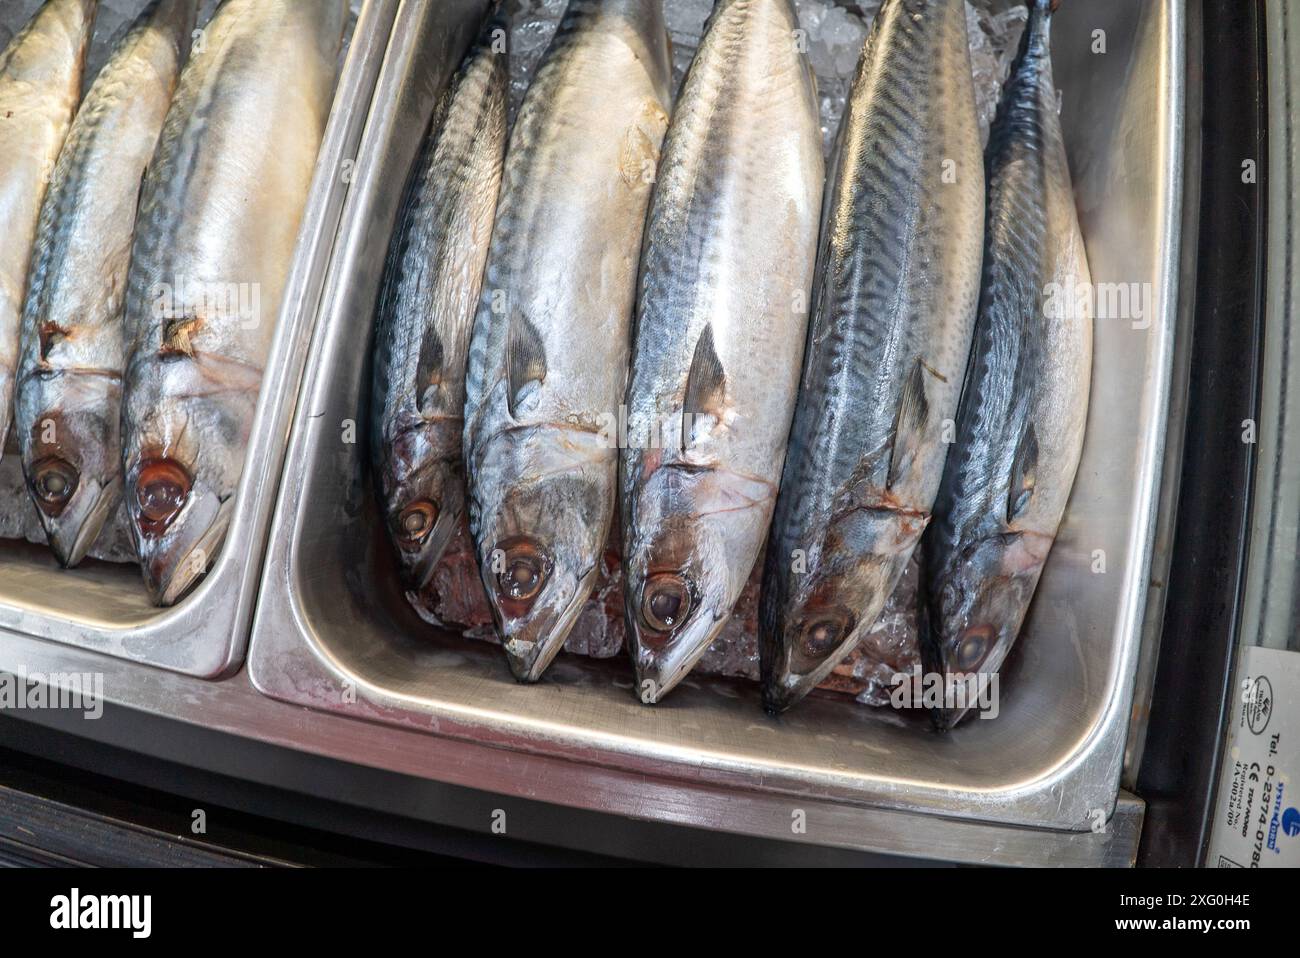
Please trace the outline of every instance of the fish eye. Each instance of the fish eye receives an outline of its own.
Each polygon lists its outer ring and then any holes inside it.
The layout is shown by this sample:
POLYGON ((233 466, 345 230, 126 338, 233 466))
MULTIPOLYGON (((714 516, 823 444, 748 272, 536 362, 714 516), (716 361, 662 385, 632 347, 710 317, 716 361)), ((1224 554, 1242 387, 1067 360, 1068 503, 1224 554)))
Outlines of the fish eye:
POLYGON ((641 616, 645 626, 656 632, 670 632, 677 628, 688 616, 693 605, 690 585, 684 577, 676 573, 667 572, 653 575, 648 578, 642 589, 641 616))
POLYGON ((77 469, 63 459, 52 457, 40 461, 33 467, 30 485, 38 507, 49 516, 56 517, 62 512, 73 495, 79 483, 79 474, 77 469))
POLYGON ((961 672, 971 672, 982 663, 993 642, 993 629, 988 626, 976 626, 963 632, 956 645, 954 661, 957 670, 961 672))
POLYGON ((494 557, 498 552, 501 557, 499 562, 494 558, 494 568, 498 568, 495 578, 497 589, 502 598, 518 602, 529 602, 540 593, 551 571, 552 565, 550 558, 534 541, 525 537, 519 537, 501 542, 494 551, 494 557))
POLYGON ((172 460, 151 460, 140 467, 135 483, 135 504, 143 521, 159 530, 166 527, 183 508, 192 486, 192 480, 188 472, 172 460))
POLYGON ((438 506, 430 500, 422 499, 407 505, 398 515, 396 521, 397 534, 399 545, 405 549, 416 549, 422 544, 434 527, 439 516, 438 506))
POLYGON ((820 659, 832 653, 848 635, 852 626, 852 618, 846 614, 836 612, 812 617, 805 621, 801 631, 800 644, 804 653, 811 658, 820 659))

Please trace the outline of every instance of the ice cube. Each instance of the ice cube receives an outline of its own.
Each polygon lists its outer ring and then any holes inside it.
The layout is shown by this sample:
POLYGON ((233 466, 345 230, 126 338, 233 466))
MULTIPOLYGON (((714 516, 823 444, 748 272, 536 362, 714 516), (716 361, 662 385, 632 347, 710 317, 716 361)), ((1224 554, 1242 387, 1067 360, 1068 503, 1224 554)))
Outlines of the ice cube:
POLYGON ((703 32, 704 25, 714 6, 713 0, 664 0, 664 18, 670 33, 698 38, 703 32))

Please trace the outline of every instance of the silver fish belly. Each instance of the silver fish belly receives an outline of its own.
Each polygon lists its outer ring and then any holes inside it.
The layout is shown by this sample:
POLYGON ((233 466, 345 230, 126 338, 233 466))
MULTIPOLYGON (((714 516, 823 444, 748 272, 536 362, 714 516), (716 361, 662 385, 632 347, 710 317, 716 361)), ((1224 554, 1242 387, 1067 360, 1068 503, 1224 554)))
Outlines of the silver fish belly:
POLYGON ((961 720, 981 683, 997 672, 1018 635, 1066 506, 1081 453, 1089 399, 1093 329, 1090 301, 1077 293, 1090 288, 1090 275, 1073 199, 1071 180, 1059 121, 1050 56, 1050 0, 1033 3, 1021 50, 990 134, 988 211, 982 295, 969 374, 957 420, 957 431, 925 544, 930 627, 921 636, 925 670, 964 679, 965 701, 947 702, 931 716, 941 729, 961 720))
POLYGON ((558 652, 594 583, 614 511, 617 463, 616 419, 626 381, 638 260, 647 208, 670 102, 670 60, 660 0, 571 0, 512 130, 484 288, 472 335, 467 390, 465 444, 470 522, 484 583, 511 668, 519 680, 536 681, 558 652))
POLYGON ((227 528, 261 382, 331 100, 347 7, 346 0, 227 0, 203 31, 182 74, 142 189, 128 281, 126 317, 128 352, 123 403, 123 458, 125 497, 145 582, 156 604, 172 604, 213 562, 227 528))
POLYGON ((17 433, 27 485, 52 548, 63 566, 77 565, 94 542, 106 518, 117 508, 121 492, 120 400, 124 353, 122 318, 127 273, 141 179, 154 151, 194 26, 198 0, 157 0, 136 20, 90 88, 68 134, 43 204, 22 324, 15 409, 17 433))
POLYGON ((7 432, 12 418, 14 385, 17 372, 19 335, 29 270, 43 199, 79 102, 84 64, 97 0, 48 0, 0 54, 0 223, 4 224, 0 241, 0 436, 7 432))
POLYGON ((866 42, 842 126, 828 201, 807 359, 765 565, 760 615, 760 654, 765 708, 785 710, 814 688, 872 627, 927 525, 943 471, 951 426, 967 361, 978 297, 984 208, 984 180, 963 0, 886 0, 866 42))
POLYGON ((667 139, 647 228, 631 374, 627 396, 627 439, 620 475, 627 631, 641 701, 656 703, 688 673, 726 621, 755 563, 771 518, 795 402, 807 326, 825 174, 814 79, 798 40, 798 22, 791 0, 722 0, 714 9, 680 95, 667 139))
POLYGON ((469 335, 480 294, 504 161, 508 88, 507 53, 494 51, 491 33, 471 53, 437 108, 412 177, 392 243, 377 318, 373 378, 372 462, 386 525, 409 589, 424 586, 462 519, 465 499, 462 440, 469 335))

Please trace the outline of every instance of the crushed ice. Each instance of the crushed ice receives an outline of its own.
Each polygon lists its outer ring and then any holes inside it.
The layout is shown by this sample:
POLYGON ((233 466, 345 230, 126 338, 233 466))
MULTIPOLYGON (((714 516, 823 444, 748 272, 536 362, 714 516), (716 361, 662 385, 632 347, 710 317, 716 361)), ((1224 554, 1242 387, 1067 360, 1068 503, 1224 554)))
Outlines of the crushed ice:
MULTIPOLYGON (((795 0, 801 29, 806 31, 807 52, 818 82, 824 150, 829 156, 864 42, 882 0, 795 0)), ((1006 0, 968 0, 966 7, 973 73, 982 140, 986 141, 1002 85, 1008 75, 1028 11, 1019 3, 1003 10, 1006 0)), ((511 117, 512 121, 567 4, 567 0, 507 0, 505 11, 509 19, 511 38, 511 117)), ((672 45, 675 93, 694 55, 706 21, 714 5, 713 0, 664 0, 665 19, 672 45)))

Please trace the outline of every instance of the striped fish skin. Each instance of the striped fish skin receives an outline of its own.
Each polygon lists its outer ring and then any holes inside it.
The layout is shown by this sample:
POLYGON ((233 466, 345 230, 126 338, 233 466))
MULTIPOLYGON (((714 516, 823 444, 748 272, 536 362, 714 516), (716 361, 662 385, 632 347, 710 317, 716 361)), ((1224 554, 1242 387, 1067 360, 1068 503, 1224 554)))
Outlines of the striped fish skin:
POLYGON ((44 196, 80 99, 82 78, 97 0, 48 0, 0 54, 0 222, 4 227, 0 240, 0 436, 7 432, 12 418, 20 332, 28 276, 44 196))
POLYGON ((798 405, 765 564, 760 613, 760 656, 765 709, 775 712, 788 708, 817 686, 872 627, 930 520, 948 449, 943 425, 955 415, 978 301, 984 209, 984 179, 963 0, 886 0, 866 42, 844 119, 827 206, 814 311, 798 405))
POLYGON ((227 530, 262 378, 332 96, 347 9, 346 0, 227 0, 204 28, 183 71, 142 188, 128 281, 125 329, 128 352, 123 403, 123 462, 126 504, 146 586, 156 604, 172 605, 210 566, 227 530))
POLYGON ((628 443, 622 457, 621 488, 627 630, 641 702, 657 703, 681 681, 724 625, 757 559, 772 512, 794 407, 806 334, 825 175, 814 79, 800 46, 796 13, 790 0, 722 0, 716 5, 682 89, 667 140, 647 228, 632 367, 627 397, 628 443))
POLYGON ((197 0, 157 0, 137 18, 89 89, 67 137, 44 201, 23 316, 16 394, 16 430, 29 491, 55 556, 66 568, 77 564, 94 542, 106 518, 116 509, 121 495, 120 395, 124 356, 122 310, 141 179, 154 150, 188 46, 197 11, 197 0))
MULTIPOLYGON (((999 669, 1019 632, 1069 498, 1082 449, 1090 389, 1093 328, 1087 301, 1073 301, 1073 291, 1090 288, 1090 274, 1078 221, 1052 77, 1049 0, 1033 3, 1023 42, 991 133, 988 156, 989 202, 982 295, 970 370, 957 423, 957 440, 951 452, 925 546, 928 569, 929 625, 921 644, 926 670, 947 675, 991 675, 999 669)), ((966 710, 951 708, 931 712, 936 725, 945 729, 959 722, 966 710)))
POLYGON ((536 681, 557 654, 593 586, 614 512, 618 441, 607 425, 616 416, 626 382, 639 253, 646 213, 670 103, 670 57, 660 0, 571 0, 519 112, 511 137, 481 303, 472 332, 467 390, 465 443, 470 522, 485 587, 512 671, 520 681, 536 681))
POLYGON ((413 175, 392 244, 377 320, 373 386, 372 460, 388 531, 409 588, 418 589, 426 583, 463 516, 465 499, 462 439, 469 335, 481 291, 505 154, 508 89, 507 52, 493 49, 494 39, 506 33, 496 23, 471 53, 436 110, 413 175))

